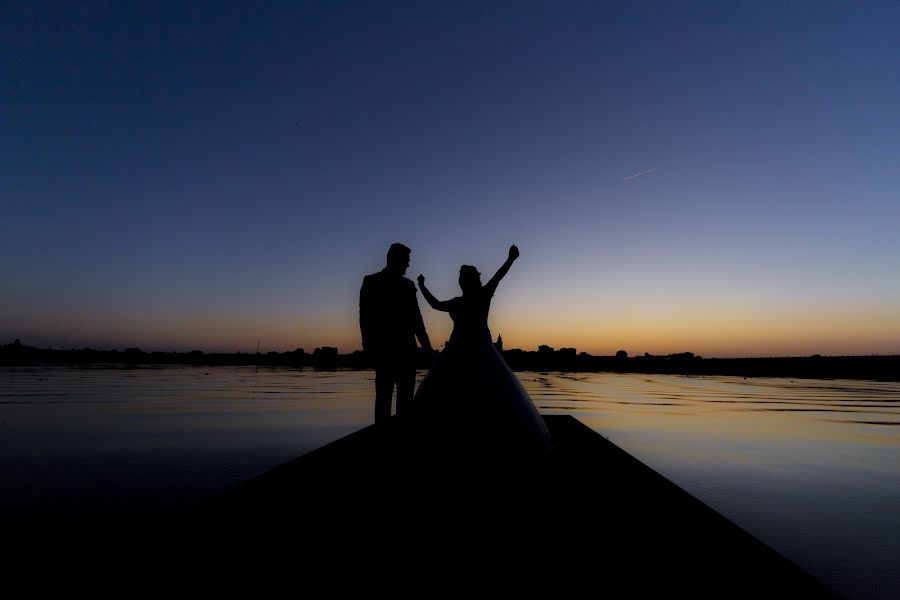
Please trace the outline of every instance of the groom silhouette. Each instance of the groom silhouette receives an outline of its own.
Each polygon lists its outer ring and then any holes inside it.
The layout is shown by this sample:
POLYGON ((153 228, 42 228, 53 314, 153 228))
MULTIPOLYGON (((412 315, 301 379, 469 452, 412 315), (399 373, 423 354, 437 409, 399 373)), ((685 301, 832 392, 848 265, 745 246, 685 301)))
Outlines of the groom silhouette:
POLYGON ((424 350, 430 353, 432 349, 417 302, 415 284, 404 276, 410 262, 411 250, 403 244, 393 243, 387 254, 387 266, 379 272, 365 276, 360 292, 359 316, 363 347, 368 359, 374 364, 376 382, 375 425, 385 423, 390 419, 393 390, 395 385, 397 389, 396 411, 400 415, 401 409, 411 403, 415 384, 416 337, 424 350))

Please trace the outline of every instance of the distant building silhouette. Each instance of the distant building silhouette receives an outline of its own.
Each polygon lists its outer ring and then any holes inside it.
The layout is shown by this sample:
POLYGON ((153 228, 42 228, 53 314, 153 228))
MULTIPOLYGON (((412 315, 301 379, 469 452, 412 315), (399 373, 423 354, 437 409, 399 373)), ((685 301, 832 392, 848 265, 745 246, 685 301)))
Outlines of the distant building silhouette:
MULTIPOLYGON (((740 358, 707 359, 690 352, 665 355, 639 354, 628 360, 621 359, 619 353, 613 356, 593 356, 585 352, 567 356, 564 348, 558 352, 544 345, 542 351, 526 351, 518 348, 504 349, 503 358, 514 370, 523 371, 559 370, 563 371, 656 373, 702 375, 740 375, 744 376, 869 379, 885 381, 900 381, 900 355, 831 357, 819 354, 802 357, 740 358)), ((263 355, 243 352, 227 353, 210 353, 199 350, 184 352, 146 351, 132 346, 122 351, 71 347, 67 349, 35 348, 16 339, 6 344, 0 344, 0 366, 28 365, 45 363, 74 365, 87 364, 116 364, 239 365, 311 367, 330 369, 345 367, 361 369, 370 367, 364 352, 358 350, 343 356, 333 347, 324 347, 311 354, 300 348, 282 353, 270 352, 263 355)), ((432 359, 431 355, 423 352, 417 356, 418 369, 427 369, 432 359)))
POLYGON ((503 352, 503 343, 502 336, 498 335, 497 342, 496 340, 495 347, 496 347, 498 351, 503 352))
POLYGON ((628 353, 624 350, 620 350, 615 354, 616 358, 623 359, 628 357, 628 353))

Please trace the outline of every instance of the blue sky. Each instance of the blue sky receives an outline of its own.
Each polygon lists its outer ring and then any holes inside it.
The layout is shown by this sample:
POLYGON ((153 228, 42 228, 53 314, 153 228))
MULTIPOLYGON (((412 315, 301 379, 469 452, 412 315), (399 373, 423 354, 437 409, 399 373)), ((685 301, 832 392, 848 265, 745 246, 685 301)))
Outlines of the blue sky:
MULTIPOLYGON (((0 9, 0 273, 0 341, 16 338, 37 345, 229 350, 274 349, 336 345, 344 352, 359 348, 355 304, 362 275, 382 268, 388 244, 400 240, 414 249, 409 277, 424 272, 438 297, 457 296, 456 269, 467 262, 489 273, 502 262, 509 244, 518 243, 523 254, 496 296, 491 325, 512 347, 571 346, 597 354, 690 351, 712 356, 900 353, 900 164, 900 63, 897 45, 900 16, 896 3, 461 2, 181 3, 6 3, 0 9)), ((437 346, 449 335, 450 320, 420 304, 437 346)))

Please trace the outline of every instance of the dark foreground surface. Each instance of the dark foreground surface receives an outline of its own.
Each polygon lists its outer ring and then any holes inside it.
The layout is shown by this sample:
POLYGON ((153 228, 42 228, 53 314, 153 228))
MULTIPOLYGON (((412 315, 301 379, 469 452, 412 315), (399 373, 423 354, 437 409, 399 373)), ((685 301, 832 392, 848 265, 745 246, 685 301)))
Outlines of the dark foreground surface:
POLYGON ((400 593, 427 596, 448 594, 525 594, 642 596, 668 594, 689 597, 832 597, 817 581, 741 529, 570 416, 546 416, 555 448, 548 454, 525 457, 501 456, 463 445, 440 452, 427 436, 411 435, 396 420, 385 428, 368 427, 272 470, 189 512, 63 524, 34 524, 5 536, 5 561, 14 577, 32 568, 53 576, 31 580, 50 584, 77 581, 116 592, 122 585, 155 588, 227 589, 239 583, 259 589, 287 584, 296 592, 326 588, 326 592, 400 593))

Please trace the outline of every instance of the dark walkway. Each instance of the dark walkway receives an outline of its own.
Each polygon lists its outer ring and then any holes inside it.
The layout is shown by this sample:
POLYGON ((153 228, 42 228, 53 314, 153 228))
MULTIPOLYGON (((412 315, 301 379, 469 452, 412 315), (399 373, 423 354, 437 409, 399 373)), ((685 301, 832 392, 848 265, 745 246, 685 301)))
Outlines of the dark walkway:
POLYGON ((339 557, 340 562, 448 585, 490 587, 509 593, 544 592, 594 595, 606 590, 628 590, 628 596, 667 594, 714 597, 829 597, 829 592, 811 577, 723 517, 570 416, 546 416, 556 451, 539 460, 483 459, 476 453, 421 454, 422 440, 411 440, 396 422, 382 431, 369 427, 264 474, 219 501, 210 522, 234 524, 233 534, 254 539, 262 532, 278 532, 298 541, 312 558, 310 564, 331 566, 322 556, 339 557))

